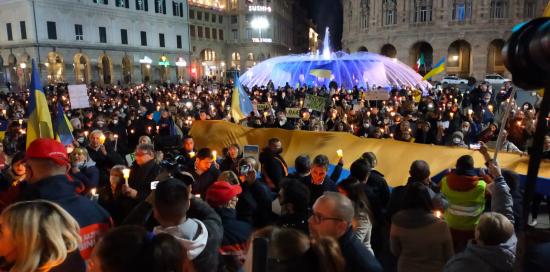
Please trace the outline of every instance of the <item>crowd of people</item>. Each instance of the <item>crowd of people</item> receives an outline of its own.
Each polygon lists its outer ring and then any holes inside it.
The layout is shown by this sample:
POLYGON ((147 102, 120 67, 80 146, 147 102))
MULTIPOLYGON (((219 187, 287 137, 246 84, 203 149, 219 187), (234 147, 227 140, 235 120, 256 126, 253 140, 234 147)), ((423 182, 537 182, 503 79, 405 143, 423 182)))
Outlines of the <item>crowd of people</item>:
MULTIPOLYGON (((502 151, 529 154, 539 105, 513 105, 513 113, 506 124, 498 124, 506 105, 513 102, 509 85, 494 94, 487 83, 465 92, 451 88, 429 90, 427 94, 411 88, 390 90, 390 100, 368 102, 362 89, 343 90, 310 87, 292 88, 288 86, 275 90, 272 84, 247 91, 255 107, 246 120, 232 120, 231 86, 203 82, 180 85, 90 87, 88 92, 91 108, 72 111, 66 85, 48 86, 45 91, 52 113, 62 109, 72 124, 74 141, 61 143, 51 139, 37 139, 27 145, 24 120, 28 93, 0 94, 3 122, 8 122, 0 154, 0 232, 0 271, 300 271, 511 271, 519 265, 516 259, 517 232, 522 229, 521 195, 517 173, 502 168, 489 156, 488 147, 497 139, 499 127, 506 126, 502 151), (478 148, 486 160, 486 168, 476 169, 471 155, 454 158, 457 166, 437 183, 431 180, 430 165, 422 160, 411 163, 407 185, 390 188, 377 166, 376 154, 367 150, 360 158, 352 158, 349 176, 342 176, 343 157, 330 174, 328 157, 323 154, 304 154, 296 157, 293 171, 282 156, 283 143, 275 138, 269 140, 257 158, 243 157, 242 146, 231 144, 218 155, 207 146, 196 147, 193 139, 188 133, 193 123, 200 120, 227 120, 248 126, 321 131, 342 131, 369 138, 393 138, 399 141, 478 148), (308 95, 326 97, 326 110, 321 112, 306 108, 305 101, 308 95), (287 118, 285 108, 300 108, 299 118, 287 118)), ((544 261, 532 260, 527 271, 544 271, 544 261)), ((550 136, 546 136, 543 156, 550 157, 550 136)), ((533 219, 540 203, 547 196, 538 195, 533 208, 533 219)))

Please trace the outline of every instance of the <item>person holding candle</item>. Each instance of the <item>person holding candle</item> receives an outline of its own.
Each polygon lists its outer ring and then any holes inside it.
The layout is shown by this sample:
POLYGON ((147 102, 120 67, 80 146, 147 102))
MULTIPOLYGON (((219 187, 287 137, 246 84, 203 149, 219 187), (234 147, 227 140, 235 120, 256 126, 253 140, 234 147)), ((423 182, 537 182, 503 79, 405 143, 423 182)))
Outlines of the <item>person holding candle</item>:
POLYGON ((88 155, 87 149, 79 147, 74 150, 70 155, 71 163, 71 176, 77 181, 81 183, 78 190, 82 194, 86 194, 92 188, 98 187, 99 181, 99 171, 94 162, 88 155))
POLYGON ((320 197, 325 191, 338 192, 335 182, 329 177, 328 173, 329 161, 327 156, 323 155, 317 155, 313 160, 311 166, 310 175, 306 176, 301 180, 304 185, 309 188, 310 194, 310 201, 309 205, 312 206, 316 199, 320 197))
POLYGON ((110 148, 108 149, 104 144, 105 136, 103 132, 99 130, 93 130, 89 135, 89 144, 86 148, 88 152, 90 158, 95 162, 97 167, 99 171, 99 181, 98 186, 102 187, 108 184, 109 170, 112 166, 119 164, 124 164, 124 161, 120 155, 110 148))
POLYGON ((196 155, 192 160, 192 167, 187 166, 186 171, 192 174, 195 180, 193 187, 192 193, 197 194, 204 198, 206 191, 210 185, 216 181, 218 177, 220 172, 214 165, 214 157, 212 151, 208 148, 203 148, 198 151, 196 155))
POLYGON ((450 231, 445 221, 436 216, 430 197, 429 188, 420 182, 415 182, 407 186, 402 199, 402 205, 403 209, 392 216, 391 220, 390 241, 390 248, 392 253, 398 258, 397 271, 441 271, 446 263, 454 254, 453 248, 453 244, 450 231))
POLYGON ((25 152, 21 151, 14 155, 9 166, 3 169, 0 179, 0 212, 6 207, 14 202, 19 198, 20 192, 24 185, 24 181, 25 177, 26 169, 24 160, 25 156, 25 152))
POLYGON ((130 169, 130 175, 128 180, 128 184, 123 184, 122 189, 122 194, 126 197, 130 205, 136 205, 147 197, 151 191, 151 182, 158 179, 156 178, 160 173, 161 168, 155 159, 155 152, 153 144, 141 144, 136 147, 135 156, 135 160, 130 169))
POLYGON ((133 207, 132 205, 126 205, 130 203, 122 200, 124 197, 122 190, 125 180, 123 172, 130 169, 123 165, 115 165, 110 171, 110 175, 109 180, 110 186, 99 188, 98 192, 99 196, 98 203, 109 212, 113 220, 114 225, 117 226, 121 224, 127 214, 129 214, 133 207))

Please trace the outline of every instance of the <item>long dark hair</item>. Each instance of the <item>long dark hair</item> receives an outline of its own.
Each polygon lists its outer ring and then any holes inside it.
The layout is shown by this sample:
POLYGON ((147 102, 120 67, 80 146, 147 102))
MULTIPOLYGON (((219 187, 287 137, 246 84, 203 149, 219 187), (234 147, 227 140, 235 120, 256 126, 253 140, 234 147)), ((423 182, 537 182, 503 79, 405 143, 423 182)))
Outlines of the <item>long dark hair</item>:
POLYGON ((371 205, 365 192, 364 184, 363 184, 357 179, 351 176, 342 181, 338 186, 340 190, 344 191, 345 195, 353 202, 356 217, 360 213, 367 214, 369 221, 372 222, 374 221, 371 205))

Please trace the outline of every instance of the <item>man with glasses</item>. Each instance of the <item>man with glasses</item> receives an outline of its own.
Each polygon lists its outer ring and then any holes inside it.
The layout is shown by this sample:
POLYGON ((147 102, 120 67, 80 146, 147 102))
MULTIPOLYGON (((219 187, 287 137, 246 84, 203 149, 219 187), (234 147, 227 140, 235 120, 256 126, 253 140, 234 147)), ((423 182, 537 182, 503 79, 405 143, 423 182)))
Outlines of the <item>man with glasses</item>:
POLYGON ((136 147, 135 156, 135 161, 130 168, 131 170, 128 182, 128 187, 125 183, 123 186, 123 194, 134 201, 134 207, 139 201, 143 201, 149 194, 151 191, 151 182, 157 179, 161 169, 155 158, 155 152, 153 144, 141 144, 136 147))
POLYGON ((354 215, 354 209, 351 200, 339 193, 335 192, 326 192, 316 200, 313 206, 312 214, 308 221, 309 225, 310 235, 313 239, 328 236, 338 240, 339 245, 346 262, 346 271, 350 272, 355 271, 383 271, 381 266, 374 256, 354 235, 351 225, 354 215))

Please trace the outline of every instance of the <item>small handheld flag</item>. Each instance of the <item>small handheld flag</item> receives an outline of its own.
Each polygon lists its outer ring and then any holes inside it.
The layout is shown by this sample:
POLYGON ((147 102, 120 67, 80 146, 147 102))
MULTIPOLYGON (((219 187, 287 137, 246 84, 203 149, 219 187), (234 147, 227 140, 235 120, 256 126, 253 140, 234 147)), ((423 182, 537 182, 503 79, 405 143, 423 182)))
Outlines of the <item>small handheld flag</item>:
POLYGON ((426 74, 423 78, 423 80, 426 80, 444 71, 445 69, 445 65, 446 59, 444 56, 434 67, 433 69, 426 74))

